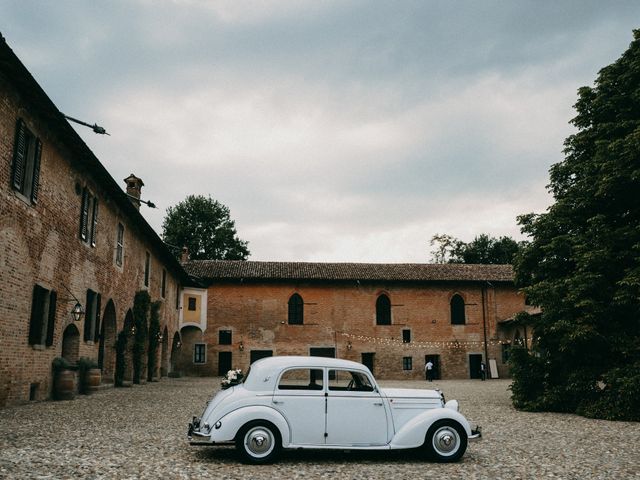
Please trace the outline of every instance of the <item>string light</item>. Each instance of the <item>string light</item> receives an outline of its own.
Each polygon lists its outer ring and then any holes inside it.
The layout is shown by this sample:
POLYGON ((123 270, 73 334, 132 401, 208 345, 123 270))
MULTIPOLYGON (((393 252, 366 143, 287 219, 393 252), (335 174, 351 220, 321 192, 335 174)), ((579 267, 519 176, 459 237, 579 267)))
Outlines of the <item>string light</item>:
POLYGON ((500 345, 509 345, 512 343, 507 340, 492 340, 487 342, 481 341, 461 341, 457 340, 439 341, 422 341, 404 342, 400 339, 377 337, 362 335, 358 335, 345 332, 337 332, 337 334, 350 339, 350 341, 355 341, 367 343, 373 343, 378 345, 399 346, 406 348, 422 349, 427 348, 454 349, 467 349, 473 347, 479 347, 500 345))

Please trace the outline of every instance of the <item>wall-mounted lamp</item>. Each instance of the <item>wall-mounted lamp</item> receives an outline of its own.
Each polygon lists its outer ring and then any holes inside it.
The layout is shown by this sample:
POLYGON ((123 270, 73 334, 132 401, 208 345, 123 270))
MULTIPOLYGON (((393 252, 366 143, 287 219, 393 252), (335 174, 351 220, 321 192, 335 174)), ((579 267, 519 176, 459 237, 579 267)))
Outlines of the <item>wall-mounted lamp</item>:
POLYGON ((132 325, 129 331, 130 336, 135 336, 137 330, 135 325, 132 325))
POLYGON ((347 350, 351 350, 352 349, 352 345, 350 341, 347 344, 347 350))
POLYGON ((436 319, 433 319, 432 322, 432 324, 435 324, 437 322, 436 319))
POLYGON ((68 120, 81 125, 91 128, 96 134, 109 135, 104 128, 96 124, 91 125, 91 124, 85 122, 74 118, 64 114, 62 115, 68 120))
POLYGON ((146 205, 150 208, 157 208, 155 204, 151 201, 142 200, 139 198, 133 195, 126 193, 124 194, 128 196, 127 197, 134 199, 136 202, 141 203, 146 205))
POLYGON ((240 351, 244 351, 244 345, 242 341, 239 344, 239 349, 240 351))
POLYGON ((182 344, 182 343, 179 339, 176 343, 176 348, 179 349, 181 348, 182 344))
POLYGON ((63 286, 67 292, 73 297, 68 299, 63 299, 60 301, 67 302, 75 302, 74 308, 70 312, 73 318, 76 322, 80 321, 85 312, 80 302, 70 290, 63 283, 63 286))
POLYGON ((156 337, 159 343, 160 342, 163 340, 163 336, 161 332, 159 330, 156 334, 156 337))

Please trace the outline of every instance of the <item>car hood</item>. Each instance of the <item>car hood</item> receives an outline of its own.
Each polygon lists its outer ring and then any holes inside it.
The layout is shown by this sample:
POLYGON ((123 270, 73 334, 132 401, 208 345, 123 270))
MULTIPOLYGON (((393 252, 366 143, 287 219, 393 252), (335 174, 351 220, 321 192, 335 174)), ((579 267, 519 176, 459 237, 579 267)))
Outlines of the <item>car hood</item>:
POLYGON ((383 388, 381 390, 383 394, 389 398, 416 399, 434 399, 441 400, 441 394, 438 390, 424 389, 415 389, 393 388, 383 388))

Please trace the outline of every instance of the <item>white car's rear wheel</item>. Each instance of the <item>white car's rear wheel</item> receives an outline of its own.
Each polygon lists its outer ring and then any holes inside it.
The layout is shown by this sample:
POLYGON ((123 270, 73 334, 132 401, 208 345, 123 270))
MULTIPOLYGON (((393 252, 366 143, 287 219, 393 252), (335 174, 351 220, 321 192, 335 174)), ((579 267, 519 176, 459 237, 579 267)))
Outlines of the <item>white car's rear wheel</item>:
POLYGON ((467 447, 467 435, 463 427, 458 423, 452 420, 438 420, 429 429, 426 435, 425 442, 426 452, 431 459, 438 462, 454 462, 460 459, 465 452, 467 447))
POLYGON ((239 432, 236 438, 236 448, 244 462, 258 464, 269 463, 275 460, 280 452, 281 446, 281 439, 279 431, 274 425, 269 422, 263 421, 254 421, 245 425, 239 432))

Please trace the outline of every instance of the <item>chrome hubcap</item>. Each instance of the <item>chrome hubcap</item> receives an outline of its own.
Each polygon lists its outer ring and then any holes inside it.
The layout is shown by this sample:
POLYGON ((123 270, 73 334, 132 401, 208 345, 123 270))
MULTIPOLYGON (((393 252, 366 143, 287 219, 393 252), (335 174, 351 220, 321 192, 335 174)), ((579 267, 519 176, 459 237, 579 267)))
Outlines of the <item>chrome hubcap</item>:
POLYGON ((457 431, 450 427, 442 427, 436 431, 433 437, 433 445, 435 450, 442 455, 451 455, 457 450, 460 440, 457 431))
POLYGON ((245 436, 245 445, 248 453, 256 457, 263 457, 268 455, 274 447, 274 438, 270 431, 262 427, 255 427, 250 429, 245 436))

